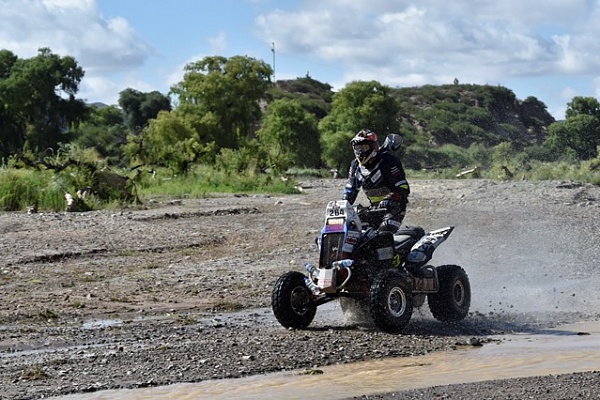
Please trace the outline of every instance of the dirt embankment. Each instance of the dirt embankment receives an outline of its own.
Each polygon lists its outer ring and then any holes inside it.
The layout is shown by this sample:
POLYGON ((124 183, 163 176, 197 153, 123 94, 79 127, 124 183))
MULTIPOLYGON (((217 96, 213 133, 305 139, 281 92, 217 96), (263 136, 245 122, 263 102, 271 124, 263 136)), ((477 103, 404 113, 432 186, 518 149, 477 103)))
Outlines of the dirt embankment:
MULTIPOLYGON (((388 335, 373 329, 317 316, 308 331, 287 331, 277 324, 270 311, 270 291, 277 276, 290 269, 302 270, 302 262, 316 262, 314 239, 322 226, 325 202, 340 197, 343 180, 304 181, 304 194, 291 196, 222 196, 199 200, 149 201, 145 209, 75 213, 0 213, 0 382, 2 399, 31 399, 47 396, 124 387, 136 387, 234 377, 387 357, 408 356, 486 342, 490 334, 530 330, 553 323, 597 317, 600 299, 591 288, 599 286, 595 270, 600 252, 599 187, 567 183, 494 182, 482 180, 414 181, 406 223, 422 225, 427 230, 455 224, 456 230, 435 256, 434 264, 461 264, 470 276, 473 293, 472 313, 461 325, 447 326, 435 321, 425 312, 416 314, 404 335, 388 335)), ((520 380, 518 385, 540 386, 540 382, 520 380)), ((588 384, 584 376, 577 381, 588 384)))

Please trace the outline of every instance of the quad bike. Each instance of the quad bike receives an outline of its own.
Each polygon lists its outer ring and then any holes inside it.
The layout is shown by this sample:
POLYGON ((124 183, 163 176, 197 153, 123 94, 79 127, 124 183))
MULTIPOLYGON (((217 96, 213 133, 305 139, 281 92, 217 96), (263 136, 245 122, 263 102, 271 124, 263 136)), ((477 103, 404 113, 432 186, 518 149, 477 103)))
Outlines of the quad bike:
POLYGON ((308 327, 315 317, 317 307, 330 301, 339 299, 344 314, 348 316, 357 312, 366 314, 380 330, 391 333, 400 333, 410 321, 414 307, 421 307, 426 301, 434 318, 445 322, 462 320, 468 315, 471 298, 470 285, 467 274, 460 266, 454 265, 433 266, 428 264, 436 248, 448 238, 455 227, 447 227, 427 232, 421 227, 403 227, 395 233, 374 230, 385 211, 354 206, 344 199, 327 203, 324 225, 316 242, 319 252, 319 262, 317 266, 305 264, 306 274, 296 271, 289 271, 278 278, 272 292, 272 308, 275 316, 283 327, 301 329, 308 327))

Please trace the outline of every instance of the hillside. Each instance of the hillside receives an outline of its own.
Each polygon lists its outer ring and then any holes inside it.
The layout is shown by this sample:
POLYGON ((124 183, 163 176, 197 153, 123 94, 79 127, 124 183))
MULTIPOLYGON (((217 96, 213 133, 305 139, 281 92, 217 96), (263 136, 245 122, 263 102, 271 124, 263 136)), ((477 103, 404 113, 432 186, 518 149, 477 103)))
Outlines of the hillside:
MULTIPOLYGON (((548 126, 555 121, 544 103, 532 96, 522 100, 518 99, 512 90, 499 86, 464 84, 456 84, 449 85, 428 85, 417 87, 391 89, 391 95, 398 101, 401 110, 402 134, 409 143, 425 141, 436 146, 451 144, 466 147, 473 143, 480 143, 487 146, 492 146, 505 141, 510 141, 517 147, 538 144, 546 138, 548 126)), ((275 98, 291 98, 299 100, 307 111, 313 112, 320 120, 330 111, 334 93, 331 86, 307 77, 278 81, 270 94, 275 98)))
POLYGON ((546 105, 533 96, 520 101, 510 89, 498 86, 454 84, 436 86, 428 85, 420 87, 395 89, 393 95, 401 105, 403 122, 407 123, 411 128, 421 133, 426 132, 430 137, 430 142, 439 145, 450 143, 465 147, 473 143, 481 143, 487 146, 492 146, 504 141, 509 141, 520 147, 539 143, 546 138, 548 126, 556 120, 548 113, 546 105))
POLYGON ((275 99, 285 98, 298 100, 306 110, 312 113, 320 120, 327 115, 331 109, 332 98, 334 93, 331 85, 312 79, 310 75, 292 80, 280 80, 276 82, 274 87, 269 94, 275 99))

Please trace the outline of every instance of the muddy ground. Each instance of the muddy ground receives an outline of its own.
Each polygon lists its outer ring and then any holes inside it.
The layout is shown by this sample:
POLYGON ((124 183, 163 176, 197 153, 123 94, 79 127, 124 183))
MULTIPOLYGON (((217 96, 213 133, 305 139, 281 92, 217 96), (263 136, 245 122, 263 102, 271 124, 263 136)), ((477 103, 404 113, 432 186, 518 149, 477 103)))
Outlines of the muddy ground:
MULTIPOLYGON (((307 331, 286 330, 277 324, 269 308, 272 285, 279 275, 291 269, 302 271, 303 262, 317 262, 314 240, 320 230, 326 201, 339 198, 345 181, 328 179, 300 181, 304 193, 290 196, 230 195, 199 199, 145 199, 145 207, 82 213, 0 213, 0 399, 29 399, 117 388, 129 388, 238 377, 291 369, 317 370, 320 366, 389 357, 404 357, 474 345, 486 345, 491 335, 534 331, 562 323, 597 319, 600 315, 600 296, 595 289, 600 283, 595 269, 600 262, 600 187, 572 182, 545 182, 469 180, 414 181, 406 223, 432 229, 450 225, 457 226, 450 238, 436 253, 432 264, 459 264, 468 272, 473 292, 472 311, 464 322, 449 326, 433 320, 427 310, 416 312, 403 335, 385 334, 367 326, 329 319, 319 312, 307 331)), ((600 396, 598 372, 550 377, 495 381, 389 394, 371 398, 522 398, 526 395, 536 397, 542 389, 546 399, 600 396)))

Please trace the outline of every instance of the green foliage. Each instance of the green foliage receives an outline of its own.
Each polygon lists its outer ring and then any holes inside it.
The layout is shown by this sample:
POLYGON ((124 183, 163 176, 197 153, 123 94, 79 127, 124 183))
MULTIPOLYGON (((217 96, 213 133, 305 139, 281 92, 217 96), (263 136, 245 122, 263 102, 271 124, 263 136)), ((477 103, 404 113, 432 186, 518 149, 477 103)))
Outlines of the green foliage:
POLYGON ((474 165, 482 169, 486 169, 490 167, 492 163, 492 157, 493 149, 487 147, 480 143, 473 143, 467 150, 474 165))
POLYGON ((283 80, 277 81, 275 86, 269 90, 270 97, 274 100, 283 99, 289 99, 297 101, 305 111, 309 112, 315 115, 318 120, 322 119, 330 112, 333 95, 332 86, 328 84, 317 81, 308 76, 300 78, 293 80, 283 80))
POLYGON ((65 203, 63 187, 58 180, 51 172, 47 171, 40 172, 31 170, 0 168, 0 210, 5 211, 23 211, 32 206, 47 210, 58 211, 64 208, 65 203))
POLYGON ((123 156, 123 146, 127 141, 127 130, 124 124, 123 113, 117 106, 110 106, 100 107, 92 106, 86 119, 74 132, 74 139, 72 143, 81 148, 92 148, 96 150, 100 156, 106 159, 109 164, 124 167, 126 166, 126 161, 123 156))
MULTIPOLYGON (((172 175, 167 171, 160 169, 154 178, 144 177, 144 183, 140 185, 139 194, 145 198, 156 196, 163 196, 185 198, 199 198, 216 195, 218 193, 272 193, 295 194, 299 193, 293 180, 278 178, 272 175, 261 173, 251 168, 233 175, 229 170, 224 170, 213 166, 200 164, 196 166, 187 175, 172 175)), ((231 149, 226 152, 236 152, 231 149)))
POLYGON ((491 133, 493 125, 493 118, 491 114, 487 109, 479 107, 469 107, 462 103, 451 103, 444 101, 438 103, 430 109, 423 111, 423 118, 428 121, 426 130, 432 137, 437 144, 455 144, 463 147, 467 147, 474 143, 482 143, 489 145, 498 141, 498 137, 491 133))
POLYGON ((261 129, 256 133, 268 156, 268 165, 278 171, 284 171, 291 167, 319 167, 321 160, 321 154, 317 121, 314 115, 306 112, 298 102, 294 100, 281 99, 270 103, 264 118, 261 129))
POLYGON ((429 146, 422 146, 414 145, 407 148, 403 160, 404 166, 409 169, 442 169, 447 168, 458 169, 472 165, 472 159, 467 150, 458 146, 448 144, 437 148, 429 146))
POLYGON ((172 169, 177 173, 185 173, 193 162, 195 162, 202 153, 211 152, 214 150, 214 143, 210 143, 202 144, 196 131, 191 127, 175 113, 163 112, 159 113, 158 117, 152 120, 142 133, 146 146, 147 162, 152 165, 161 166, 166 166, 172 169))
MULTIPOLYGON (((321 138, 322 158, 327 165, 339 171, 347 171, 354 156, 350 142, 357 132, 353 131, 330 131, 326 134, 322 133, 321 138)), ((323 125, 319 125, 324 127, 321 129, 328 129, 323 125)))
POLYGON ((520 141, 519 140, 519 139, 521 132, 519 128, 512 124, 506 123, 501 123, 500 122, 499 127, 503 133, 503 136, 507 138, 510 142, 518 145, 520 141))
POLYGON ((597 156, 593 159, 582 161, 581 166, 582 170, 586 171, 585 178, 580 179, 582 180, 596 185, 600 185, 600 144, 597 149, 597 156))
POLYGON ((564 151, 568 149, 575 153, 577 159, 584 160, 594 158, 598 154, 597 148, 600 144, 600 104, 595 98, 587 97, 575 97, 572 102, 568 103, 568 107, 566 113, 566 119, 564 123, 553 123, 549 128, 549 135, 544 144, 551 152, 555 152, 558 156, 557 159, 565 159, 565 155, 570 153, 564 151))
POLYGON ((403 146, 407 147, 414 144, 423 146, 428 144, 428 139, 425 134, 424 136, 421 132, 416 126, 408 121, 402 120, 400 123, 397 133, 403 138, 403 146))
POLYGON ((586 97, 576 96, 567 104, 566 117, 567 119, 581 115, 587 115, 595 117, 596 119, 600 119, 600 102, 596 98, 592 97, 586 97))
POLYGON ((513 154, 513 146, 511 142, 503 142, 494 147, 492 157, 493 162, 499 164, 505 165, 509 163, 509 161, 513 154))
POLYGON ((124 202, 129 203, 136 200, 133 184, 127 176, 127 172, 108 168, 103 160, 93 148, 82 148, 74 144, 68 144, 61 147, 55 156, 47 157, 43 160, 31 163, 44 173, 53 173, 53 187, 62 192, 62 196, 68 193, 88 208, 104 207, 111 204, 124 202), (83 197, 79 198, 80 193, 83 197))
POLYGON ((34 204, 37 199, 37 192, 39 189, 39 182, 32 181, 31 177, 24 175, 28 172, 24 170, 25 174, 18 171, 11 171, 2 171, 0 178, 0 205, 4 211, 12 211, 19 210, 29 205, 34 204))
MULTIPOLYGON (((77 192, 83 190, 97 186, 96 181, 95 173, 101 162, 98 153, 92 148, 82 148, 74 144, 69 144, 61 147, 53 160, 50 160, 49 164, 60 165, 68 161, 75 162, 64 168, 54 172, 54 176, 50 186, 56 190, 61 192, 62 202, 62 209, 64 209, 66 204, 64 194, 69 193, 73 198, 77 198, 77 192)), ((108 193, 101 198, 96 198, 96 196, 90 193, 85 201, 81 201, 82 205, 89 209, 102 206, 102 203, 107 203, 116 198, 115 194, 108 193)))
POLYGON ((348 84, 334 95, 331 113, 320 121, 319 126, 323 151, 323 159, 328 166, 339 169, 348 165, 353 156, 349 142, 359 129, 368 128, 375 132, 382 140, 388 133, 397 133, 400 127, 400 123, 397 117, 399 109, 397 102, 390 96, 391 89, 375 81, 355 81, 348 84))
POLYGON ((546 147, 542 145, 536 145, 528 146, 522 150, 527 154, 530 159, 545 162, 550 162, 555 160, 556 156, 546 147))
POLYGON ((208 142, 214 141, 218 148, 237 148, 247 139, 253 137, 255 130, 255 126, 261 117, 260 102, 267 97, 267 91, 271 84, 270 77, 273 72, 270 66, 264 62, 249 57, 235 56, 228 59, 220 56, 214 56, 186 65, 183 81, 171 88, 171 92, 178 97, 180 106, 184 107, 179 112, 186 114, 191 111, 196 114, 202 116, 210 115, 210 124, 209 136, 204 139, 208 142))
POLYGON ((568 179, 567 176, 571 174, 575 168, 573 164, 562 162, 557 163, 541 163, 535 166, 531 175, 531 179, 536 180, 547 180, 556 179, 557 176, 560 176, 560 179, 568 179))
POLYGON ((83 69, 79 67, 75 59, 69 56, 61 57, 52 53, 49 48, 42 48, 34 58, 20 59, 4 49, 0 54, 0 127, 0 139, 2 139, 2 156, 21 153, 26 147, 37 153, 42 153, 48 148, 56 149, 59 143, 70 141, 68 130, 78 124, 86 114, 86 107, 83 101, 75 98, 80 82, 84 75, 83 69))
POLYGON ((243 173, 254 173, 267 169, 267 160, 268 158, 262 147, 255 141, 249 144, 249 145, 239 149, 222 149, 216 157, 215 168, 225 174, 236 175, 243 173))
POLYGON ((600 171, 594 171, 589 169, 589 162, 576 163, 562 162, 546 163, 540 162, 536 162, 531 170, 524 174, 523 175, 524 178, 530 180, 567 180, 585 182, 596 184, 600 183, 600 171))
POLYGON ((544 118, 540 111, 547 111, 546 105, 534 96, 529 96, 522 102, 521 107, 521 114, 520 116, 524 125, 530 129, 538 130, 542 129, 554 121, 548 118, 544 118))
MULTIPOLYGON (((272 68, 263 61, 241 56, 230 57, 212 56, 186 65, 184 79, 170 90, 177 99, 175 110, 171 109, 170 97, 155 92, 145 93, 128 88, 120 92, 119 107, 88 107, 75 97, 84 72, 72 57, 60 57, 40 48, 39 55, 30 59, 20 59, 9 51, 0 50, 0 156, 5 164, 11 154, 24 154, 49 168, 28 174, 6 168, 2 171, 5 190, 2 195, 2 207, 23 209, 27 203, 37 201, 59 209, 63 207, 65 191, 71 193, 87 186, 95 188, 97 195, 87 200, 96 208, 127 199, 128 191, 100 184, 107 179, 126 180, 128 173, 137 173, 138 186, 145 190, 165 188, 195 195, 216 191, 260 191, 259 186, 285 191, 290 183, 277 177, 279 173, 330 175, 326 167, 338 169, 342 177, 353 156, 349 142, 359 129, 368 128, 376 132, 382 142, 388 133, 400 133, 404 139, 404 146, 400 151, 405 167, 441 178, 454 177, 461 169, 478 167, 477 175, 496 179, 577 177, 583 180, 597 180, 600 139, 600 104, 595 98, 575 97, 568 105, 565 123, 554 123, 543 102, 531 96, 520 102, 510 89, 499 86, 455 84, 392 89, 375 81, 354 81, 335 93, 329 84, 316 81, 309 76, 271 83, 272 68), (143 170, 169 171, 169 179, 151 179, 143 170), (109 170, 133 165, 132 171, 109 170)), ((13 158, 8 162, 21 168, 25 165, 13 158)))
POLYGON ((393 89, 392 94, 400 106, 402 121, 408 121, 416 127, 425 140, 421 139, 421 143, 431 141, 436 147, 447 143, 467 147, 474 143, 480 143, 490 147, 507 140, 513 141, 520 147, 538 143, 546 136, 545 127, 554 121, 543 103, 534 97, 529 97, 521 103, 510 89, 485 85, 473 85, 455 84, 438 86, 428 85, 420 87, 393 89))
POLYGON ((131 88, 127 88, 120 93, 118 102, 123 111, 127 127, 132 132, 136 133, 147 126, 149 120, 156 118, 160 111, 171 111, 171 105, 170 98, 157 91, 153 91, 148 93, 144 93, 131 88))

